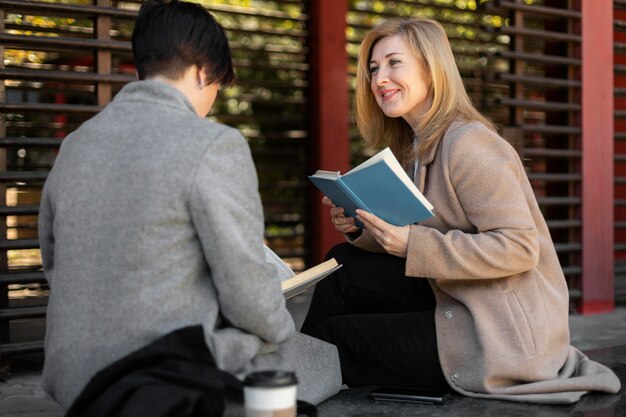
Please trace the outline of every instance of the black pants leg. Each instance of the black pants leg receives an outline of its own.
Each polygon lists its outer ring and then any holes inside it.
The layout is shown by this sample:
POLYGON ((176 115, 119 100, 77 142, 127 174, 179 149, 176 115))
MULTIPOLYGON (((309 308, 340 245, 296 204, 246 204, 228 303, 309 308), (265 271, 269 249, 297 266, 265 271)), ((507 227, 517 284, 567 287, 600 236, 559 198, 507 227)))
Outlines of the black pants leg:
POLYGON ((426 388, 447 388, 438 359, 434 317, 435 299, 427 279, 404 276, 405 260, 391 255, 366 252, 347 244, 339 244, 329 252, 328 257, 333 257, 343 265, 338 271, 317 284, 309 311, 302 327, 302 332, 336 345, 339 352, 344 382, 349 386, 378 385, 414 386, 426 388))

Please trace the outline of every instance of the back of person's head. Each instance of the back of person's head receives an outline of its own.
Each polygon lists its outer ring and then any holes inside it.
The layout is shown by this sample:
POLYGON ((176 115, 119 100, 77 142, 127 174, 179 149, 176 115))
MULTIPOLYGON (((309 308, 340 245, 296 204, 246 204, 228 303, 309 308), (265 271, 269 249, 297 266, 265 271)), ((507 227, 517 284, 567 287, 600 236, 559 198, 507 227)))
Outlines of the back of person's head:
POLYGON ((356 95, 355 93, 357 126, 365 139, 375 145, 387 143, 397 155, 406 160, 412 159, 412 155, 407 155, 406 150, 413 144, 414 133, 402 117, 393 119, 386 116, 378 106, 371 90, 371 77, 369 65, 373 48, 380 39, 398 34, 413 52, 423 67, 429 86, 429 95, 432 101, 431 107, 423 116, 418 127, 419 141, 418 153, 424 152, 434 145, 453 121, 457 119, 478 120, 491 127, 491 123, 474 108, 466 92, 445 31, 441 24, 433 20, 419 17, 393 18, 372 29, 366 36, 361 44, 358 60, 356 95))
POLYGON ((141 7, 135 25, 132 37, 132 47, 138 78, 141 80, 157 76, 164 76, 174 80, 179 79, 190 66, 194 65, 205 70, 208 83, 216 82, 224 86, 229 85, 234 79, 234 74, 230 48, 223 28, 206 9, 197 4, 173 0, 148 0, 141 7))

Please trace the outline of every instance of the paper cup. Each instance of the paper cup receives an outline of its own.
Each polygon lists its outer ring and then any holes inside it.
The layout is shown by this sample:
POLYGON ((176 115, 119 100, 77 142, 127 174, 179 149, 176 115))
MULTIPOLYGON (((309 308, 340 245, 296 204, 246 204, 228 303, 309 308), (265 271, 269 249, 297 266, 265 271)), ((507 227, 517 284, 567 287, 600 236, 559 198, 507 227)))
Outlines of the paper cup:
POLYGON ((245 413, 246 417, 296 417, 296 408, 297 380, 293 372, 267 370, 250 373, 244 380, 244 393, 245 413))

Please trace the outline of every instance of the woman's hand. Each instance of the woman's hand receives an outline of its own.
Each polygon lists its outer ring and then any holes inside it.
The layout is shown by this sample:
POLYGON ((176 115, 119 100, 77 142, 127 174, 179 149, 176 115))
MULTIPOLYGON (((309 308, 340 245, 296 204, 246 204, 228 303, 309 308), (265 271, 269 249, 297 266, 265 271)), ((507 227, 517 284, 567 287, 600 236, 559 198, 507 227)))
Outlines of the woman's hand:
POLYGON ((388 223, 376 216, 363 210, 357 209, 357 217, 364 225, 364 226, 381 246, 390 254, 400 257, 406 258, 407 256, 410 225, 399 227, 388 223))
POLYGON ((346 217, 344 211, 343 207, 336 207, 333 203, 329 198, 325 196, 322 200, 322 203, 331 207, 330 212, 331 220, 336 230, 340 232, 345 234, 358 232, 361 230, 355 226, 355 219, 352 217, 346 217))

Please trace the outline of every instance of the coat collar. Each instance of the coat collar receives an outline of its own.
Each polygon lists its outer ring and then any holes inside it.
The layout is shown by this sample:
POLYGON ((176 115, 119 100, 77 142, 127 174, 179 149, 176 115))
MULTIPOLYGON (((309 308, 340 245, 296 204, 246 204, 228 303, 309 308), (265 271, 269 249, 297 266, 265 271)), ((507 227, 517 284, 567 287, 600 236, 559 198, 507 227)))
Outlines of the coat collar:
POLYGON ((172 106, 177 108, 191 110, 195 115, 195 110, 192 104, 183 93, 174 87, 164 82, 156 80, 142 80, 129 83, 123 87, 115 97, 114 101, 122 100, 125 101, 139 101, 149 103, 172 106))
POLYGON ((432 163, 437 153, 439 147, 444 137, 454 131, 455 131, 464 125, 465 123, 461 121, 453 121, 450 125, 442 137, 438 140, 436 144, 429 149, 426 153, 418 158, 418 165, 419 169, 418 178, 415 179, 415 182, 421 192, 424 192, 425 183, 426 179, 428 165, 432 163))

